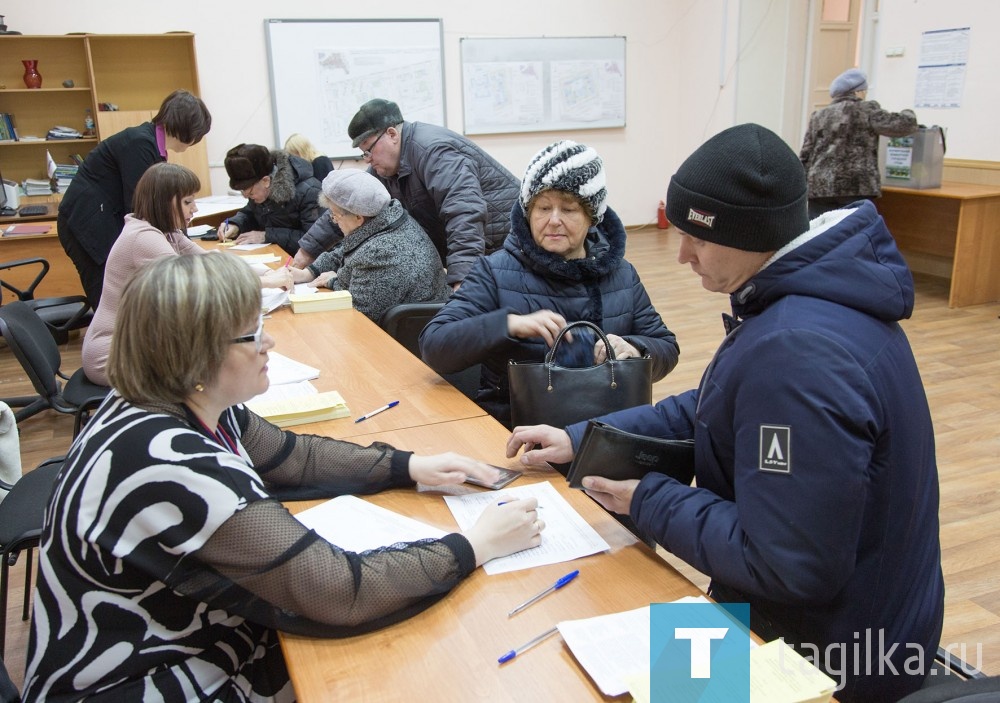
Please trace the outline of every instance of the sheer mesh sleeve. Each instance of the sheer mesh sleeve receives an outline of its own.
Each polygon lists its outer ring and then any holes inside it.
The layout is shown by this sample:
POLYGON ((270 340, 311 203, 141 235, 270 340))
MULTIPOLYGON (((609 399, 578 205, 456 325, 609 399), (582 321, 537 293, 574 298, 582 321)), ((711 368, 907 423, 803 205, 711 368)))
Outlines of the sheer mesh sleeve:
POLYGON ((268 499, 254 502, 227 520, 197 553, 180 565, 167 580, 169 586, 184 594, 266 626, 296 634, 330 637, 352 636, 401 621, 433 604, 475 568, 475 557, 470 543, 460 534, 450 534, 441 539, 394 545, 358 554, 338 549, 298 522, 280 503, 268 499))
POLYGON ((272 495, 279 500, 297 500, 326 497, 337 495, 374 493, 391 487, 415 485, 409 476, 408 466, 411 453, 396 450, 388 444, 375 442, 366 447, 345 441, 312 435, 298 434, 280 429, 244 407, 236 412, 241 431, 240 441, 272 495))

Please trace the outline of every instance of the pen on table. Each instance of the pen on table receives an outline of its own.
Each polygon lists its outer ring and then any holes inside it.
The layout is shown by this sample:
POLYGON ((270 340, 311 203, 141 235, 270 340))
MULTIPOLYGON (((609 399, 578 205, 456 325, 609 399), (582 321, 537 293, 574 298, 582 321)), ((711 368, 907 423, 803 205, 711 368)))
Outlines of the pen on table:
POLYGON ((550 593, 562 588, 578 576, 580 570, 574 570, 557 580, 553 585, 529 599, 523 603, 517 606, 508 613, 508 618, 521 611, 550 593))
POLYGON ((366 420, 380 413, 396 406, 399 404, 399 400, 391 401, 391 402, 356 419, 355 422, 356 423, 366 420))
POLYGON ((502 655, 498 659, 498 663, 502 664, 507 662, 543 641, 558 631, 558 626, 555 626, 521 646, 511 650, 502 655))

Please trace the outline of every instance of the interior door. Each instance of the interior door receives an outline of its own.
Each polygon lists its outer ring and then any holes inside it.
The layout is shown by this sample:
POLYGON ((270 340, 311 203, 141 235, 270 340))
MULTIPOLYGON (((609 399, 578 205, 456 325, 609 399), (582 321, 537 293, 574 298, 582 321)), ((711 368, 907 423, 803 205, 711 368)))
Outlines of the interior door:
POLYGON ((808 99, 811 112, 830 103, 829 86, 833 79, 846 69, 859 66, 859 28, 862 0, 819 0, 815 18, 810 66, 808 99))

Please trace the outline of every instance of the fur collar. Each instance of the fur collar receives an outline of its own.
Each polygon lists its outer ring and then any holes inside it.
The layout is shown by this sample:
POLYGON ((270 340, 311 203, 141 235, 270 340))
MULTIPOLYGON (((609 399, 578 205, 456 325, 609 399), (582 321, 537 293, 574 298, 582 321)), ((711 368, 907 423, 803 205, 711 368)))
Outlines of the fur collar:
POLYGON ((292 158, 288 153, 281 150, 276 150, 271 152, 275 159, 276 170, 271 180, 271 186, 268 199, 280 204, 286 203, 292 200, 295 194, 296 183, 300 180, 297 167, 292 158))
POLYGON ((527 268, 545 277, 559 278, 572 281, 586 281, 602 277, 617 268, 624 256, 626 235, 625 229, 616 213, 608 207, 600 224, 591 227, 587 235, 585 247, 587 252, 586 258, 570 260, 544 250, 534 242, 527 219, 519 202, 514 202, 511 214, 511 232, 505 241, 504 248, 519 260, 527 268))

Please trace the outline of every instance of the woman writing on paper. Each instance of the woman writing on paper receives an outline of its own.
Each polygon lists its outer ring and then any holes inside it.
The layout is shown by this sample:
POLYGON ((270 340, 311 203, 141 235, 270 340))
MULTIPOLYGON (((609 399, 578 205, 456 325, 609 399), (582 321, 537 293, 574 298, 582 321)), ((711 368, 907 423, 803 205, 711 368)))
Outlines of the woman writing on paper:
MULTIPOLYGON (((607 205, 604 164, 593 148, 566 140, 549 145, 533 157, 522 180, 519 200, 511 211, 511 230, 501 250, 478 260, 446 306, 426 325, 419 339, 423 360, 439 373, 453 373, 482 363, 478 404, 510 428, 510 397, 507 374, 508 361, 542 361, 558 333, 567 323, 586 319, 605 331, 618 359, 651 355, 653 362, 653 382, 663 378, 677 363, 679 352, 675 337, 665 326, 632 265, 624 259, 626 232, 617 215, 607 205)), ((605 361, 605 345, 581 344, 572 366, 586 366, 605 361)))
MULTIPOLYGON (((202 254, 207 252, 187 237, 187 226, 197 211, 195 196, 200 189, 200 178, 186 167, 170 163, 159 163, 150 167, 139 180, 133 197, 134 211, 125 217, 125 223, 108 256, 101 300, 85 335, 82 347, 82 365, 89 380, 100 385, 109 385, 106 366, 121 295, 125 286, 135 273, 151 261, 165 256, 202 254)), ((266 287, 291 287, 291 276, 285 268, 262 274, 260 284, 266 287)))
POLYGON ((41 540, 39 575, 25 677, 24 699, 76 700, 97 694, 122 700, 294 700, 275 630, 322 637, 350 636, 392 624, 429 607, 483 562, 540 544, 541 523, 534 498, 490 506, 468 532, 356 554, 345 552, 296 521, 279 500, 375 492, 392 487, 460 483, 467 476, 496 481, 496 469, 457 454, 420 456, 377 442, 365 447, 344 441, 283 431, 246 409, 241 403, 266 390, 268 354, 274 342, 263 328, 257 277, 233 256, 164 257, 140 271, 123 292, 108 368, 114 391, 73 444, 48 510, 41 540))
POLYGON ((331 217, 346 237, 336 248, 322 254, 306 268, 292 268, 294 282, 311 282, 312 286, 349 291, 355 308, 377 323, 387 309, 401 303, 446 301, 450 291, 437 251, 427 234, 377 178, 364 171, 351 168, 332 172, 324 179, 320 203, 329 209, 331 217))

